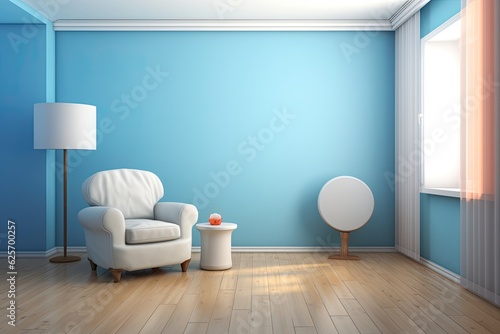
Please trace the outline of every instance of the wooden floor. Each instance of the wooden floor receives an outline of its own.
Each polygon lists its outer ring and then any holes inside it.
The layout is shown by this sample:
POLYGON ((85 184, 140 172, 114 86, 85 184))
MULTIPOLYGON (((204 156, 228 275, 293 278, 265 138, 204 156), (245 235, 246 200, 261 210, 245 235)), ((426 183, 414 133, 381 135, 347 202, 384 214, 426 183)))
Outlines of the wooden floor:
POLYGON ((7 316, 8 288, 4 278, 1 288, 1 314, 0 333, 170 333, 285 333, 454 333, 500 333, 500 309, 468 292, 456 284, 397 253, 362 253, 360 261, 327 260, 327 253, 233 253, 233 268, 226 271, 204 271, 199 269, 199 253, 194 253, 187 273, 182 273, 179 265, 162 268, 155 272, 148 270, 125 273, 120 283, 115 284, 110 273, 100 269, 93 275, 85 255, 80 262, 68 264, 53 264, 44 259, 17 258, 16 303, 16 327, 9 326, 7 316))

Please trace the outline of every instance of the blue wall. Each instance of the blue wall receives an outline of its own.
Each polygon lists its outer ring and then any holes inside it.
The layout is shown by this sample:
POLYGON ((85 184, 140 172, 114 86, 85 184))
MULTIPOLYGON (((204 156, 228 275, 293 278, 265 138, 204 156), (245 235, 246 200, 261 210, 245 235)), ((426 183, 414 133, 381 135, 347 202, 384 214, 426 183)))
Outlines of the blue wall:
POLYGON ((456 198, 425 194, 421 194, 421 256, 437 264, 458 274, 460 273, 460 199, 456 198))
MULTIPOLYGON (((324 183, 337 175, 353 175, 365 181, 374 192, 376 207, 370 223, 351 236, 350 246, 394 246, 394 195, 385 182, 384 171, 394 171, 394 33, 332 32, 57 32, 56 37, 57 101, 95 104, 98 111, 98 148, 93 152, 72 151, 70 156, 69 193, 69 245, 84 246, 84 236, 76 217, 79 210, 86 206, 81 195, 81 184, 86 177, 100 170, 116 168, 138 168, 150 170, 159 175, 165 186, 164 200, 196 203, 200 212, 200 221, 206 220, 210 212, 221 211, 224 220, 238 223, 238 229, 233 235, 233 246, 314 246, 339 244, 339 235, 322 221, 317 210, 317 196, 324 183), (369 37, 359 44, 360 33, 369 37)), ((199 234, 194 230, 193 245, 199 245, 199 234)))
MULTIPOLYGON (((455 198, 421 194, 421 256, 453 272, 459 274, 460 270, 460 203, 459 199, 455 198)), ((431 0, 421 11, 420 21, 421 27, 421 39, 438 27, 459 12, 461 8, 461 0, 431 0)))
MULTIPOLYGON (((343 174, 361 177, 375 193, 376 209, 371 222, 351 237, 352 246, 394 246, 394 197, 383 180, 383 172, 393 170, 394 33, 368 33, 360 39, 361 32, 325 32, 143 33, 65 33, 58 33, 58 73, 57 100, 97 104, 99 120, 99 146, 96 152, 71 152, 69 246, 84 246, 83 235, 75 216, 84 205, 79 189, 82 181, 90 174, 101 169, 124 167, 151 169, 162 178, 166 189, 165 199, 198 203, 201 221, 213 210, 222 211, 225 220, 240 223, 233 240, 237 246, 313 246, 339 243, 338 236, 321 221, 316 208, 317 192, 328 179, 343 174), (276 115, 292 115, 284 122, 276 115)), ((53 32, 39 25, 42 32, 21 45, 23 51, 14 56, 11 45, 5 37, 0 43, 2 57, 1 98, 2 167, 0 197, 0 220, 20 220, 18 250, 48 250, 55 245, 54 209, 60 198, 52 198, 61 185, 50 169, 60 167, 60 155, 54 166, 53 151, 32 151, 32 103, 54 100, 53 77, 53 32)), ((422 207, 422 255, 455 272, 459 252, 454 250, 456 238, 429 239, 424 236, 433 231, 441 216, 458 217, 456 204, 445 203, 437 196, 424 196, 422 207), (441 262, 440 255, 451 260, 441 262), (448 243, 451 247, 436 248, 448 243)), ((432 0, 421 12, 421 37, 427 34, 460 10, 460 0, 432 0)), ((16 18, 21 24, 0 26, 1 37, 10 32, 27 34, 25 18, 16 18)), ((0 228, 1 250, 5 250, 5 223, 0 228)), ((459 230, 459 220, 454 226, 449 219, 451 236, 459 230)), ((59 209, 57 232, 62 230, 59 209)), ((58 232, 57 245, 62 245, 62 234, 58 232)), ((194 244, 199 245, 199 236, 194 232, 194 244)), ((30 22, 40 22, 28 15, 30 22)))
POLYGON ((8 0, 6 1, 0 1, 0 24, 19 24, 23 25, 28 24, 42 24, 43 22, 29 14, 25 10, 20 7, 21 3, 20 0, 8 0))
POLYGON ((428 4, 421 9, 421 15, 420 26, 421 38, 425 37, 429 33, 435 29, 449 19, 458 13, 461 9, 461 0, 431 0, 428 4))
POLYGON ((33 150, 33 104, 45 101, 46 93, 46 36, 45 25, 25 24, 6 24, 0 25, 0 148, 1 155, 0 192, 0 250, 5 251, 6 247, 7 219, 16 221, 16 249, 26 251, 45 251, 47 247, 46 224, 46 150, 33 150))

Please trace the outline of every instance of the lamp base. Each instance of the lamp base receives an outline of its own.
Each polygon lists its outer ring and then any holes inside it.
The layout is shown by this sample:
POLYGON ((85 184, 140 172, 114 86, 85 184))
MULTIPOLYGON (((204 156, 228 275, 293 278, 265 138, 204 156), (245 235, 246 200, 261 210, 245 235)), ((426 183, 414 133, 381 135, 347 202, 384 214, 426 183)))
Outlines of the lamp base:
POLYGON ((66 256, 58 256, 54 257, 49 260, 52 263, 66 263, 79 261, 81 259, 79 256, 75 256, 70 255, 66 256))

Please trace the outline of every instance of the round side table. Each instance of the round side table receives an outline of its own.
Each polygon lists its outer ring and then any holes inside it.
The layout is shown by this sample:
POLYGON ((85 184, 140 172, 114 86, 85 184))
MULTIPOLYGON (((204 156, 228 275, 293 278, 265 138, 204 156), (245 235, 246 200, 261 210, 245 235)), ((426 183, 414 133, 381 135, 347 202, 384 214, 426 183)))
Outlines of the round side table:
POLYGON ((219 225, 210 225, 210 223, 200 223, 195 226, 200 231, 201 237, 201 251, 200 268, 207 270, 223 270, 232 268, 231 247, 231 237, 233 230, 237 229, 237 224, 231 223, 222 223, 219 225))

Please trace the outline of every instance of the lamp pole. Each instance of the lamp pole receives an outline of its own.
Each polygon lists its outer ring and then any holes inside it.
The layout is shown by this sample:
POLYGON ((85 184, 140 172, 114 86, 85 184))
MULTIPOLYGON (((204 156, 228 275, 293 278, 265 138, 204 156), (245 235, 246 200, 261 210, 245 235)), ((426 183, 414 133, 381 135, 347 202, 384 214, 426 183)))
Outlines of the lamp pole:
POLYGON ((63 217, 63 222, 64 244, 64 255, 60 256, 52 257, 49 261, 53 263, 60 263, 75 262, 81 259, 79 256, 73 255, 68 256, 67 253, 67 149, 63 149, 63 217))

